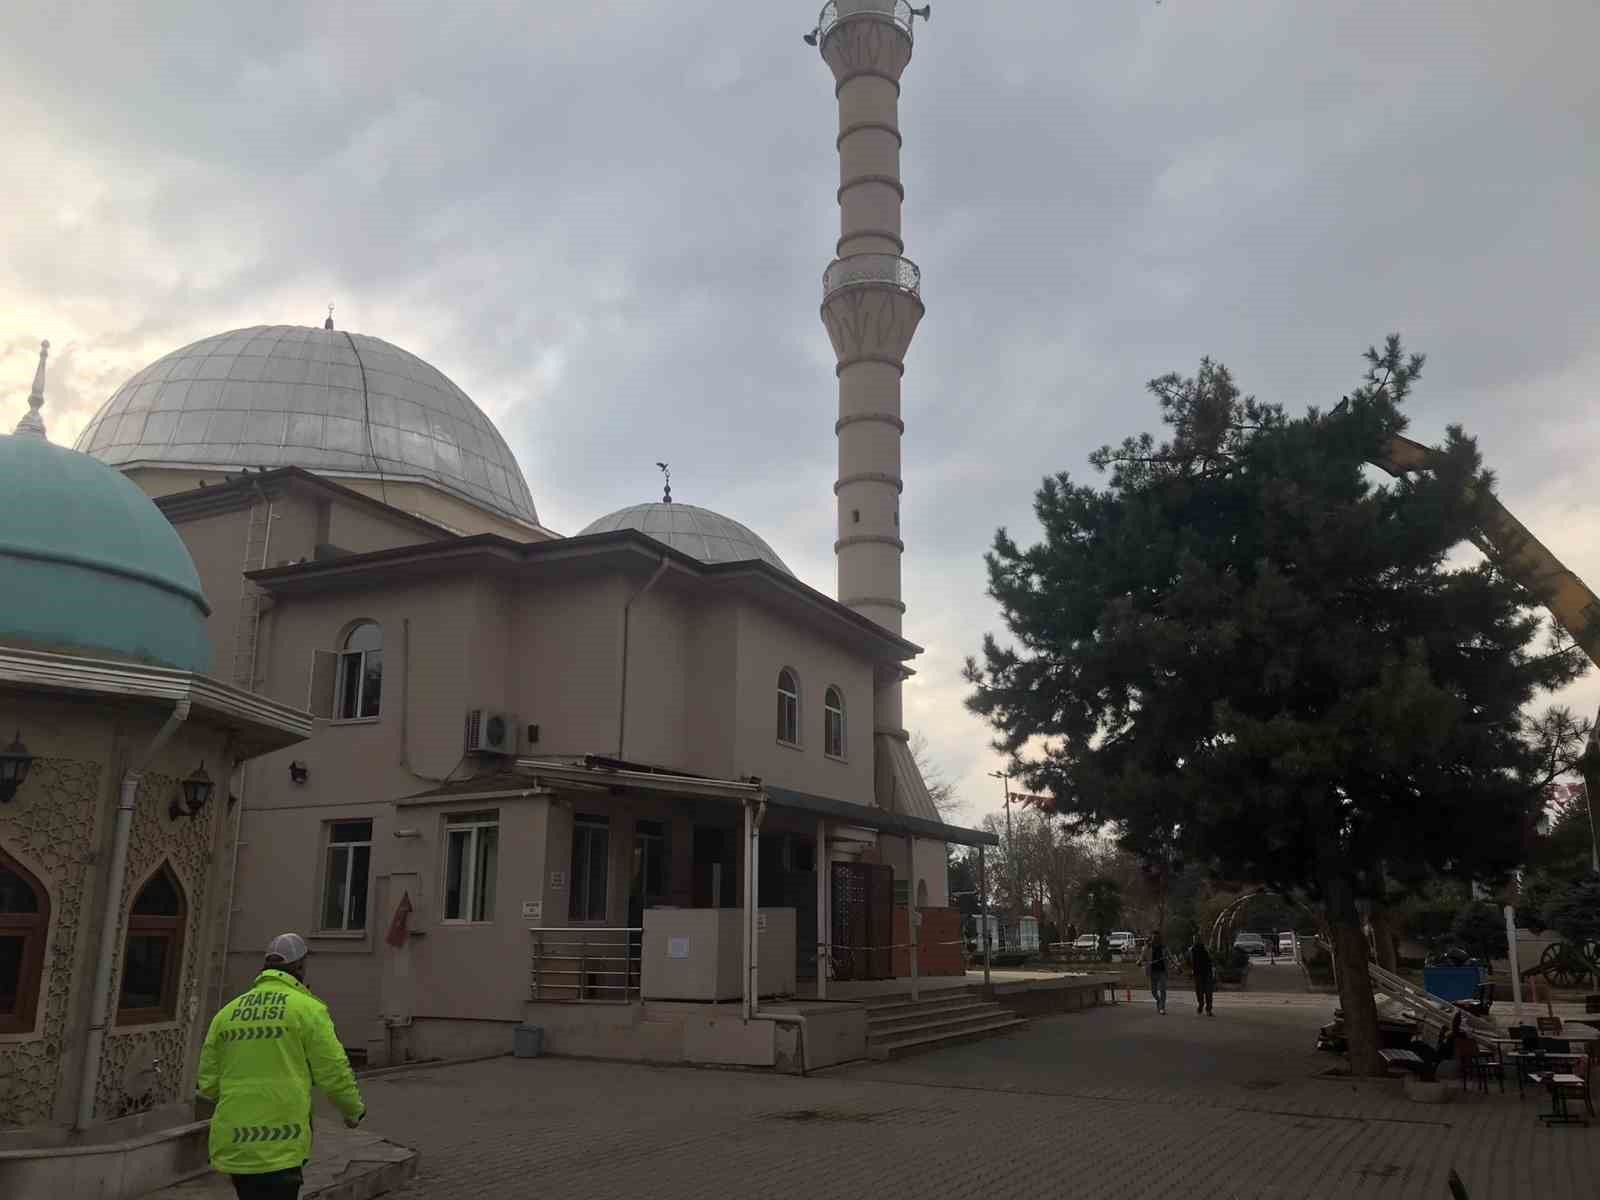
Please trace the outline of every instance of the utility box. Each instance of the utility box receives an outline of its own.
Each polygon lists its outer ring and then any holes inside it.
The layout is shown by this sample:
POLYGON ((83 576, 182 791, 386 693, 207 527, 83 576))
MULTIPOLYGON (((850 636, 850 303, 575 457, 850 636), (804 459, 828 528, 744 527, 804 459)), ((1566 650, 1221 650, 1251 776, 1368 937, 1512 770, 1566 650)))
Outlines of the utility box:
MULTIPOLYGON (((644 912, 641 969, 641 994, 643 999, 715 1002, 737 1000, 743 997, 743 910, 735 908, 651 908, 644 912)), ((758 989, 761 995, 792 995, 795 986, 796 912, 794 908, 764 908, 757 912, 758 989)))
POLYGON ((543 1027, 524 1025, 519 1025, 514 1028, 513 1055, 519 1058, 535 1058, 541 1056, 543 1027))

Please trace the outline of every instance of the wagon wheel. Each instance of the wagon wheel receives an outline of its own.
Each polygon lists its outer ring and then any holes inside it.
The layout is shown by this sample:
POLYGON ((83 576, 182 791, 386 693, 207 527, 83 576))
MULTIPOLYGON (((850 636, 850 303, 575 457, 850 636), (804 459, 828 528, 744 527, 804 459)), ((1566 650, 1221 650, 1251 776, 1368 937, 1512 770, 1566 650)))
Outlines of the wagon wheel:
POLYGON ((1549 944, 1542 953, 1540 959, 1540 967, 1547 980, 1554 986, 1565 988, 1578 987, 1589 970, 1582 951, 1566 942, 1549 944))

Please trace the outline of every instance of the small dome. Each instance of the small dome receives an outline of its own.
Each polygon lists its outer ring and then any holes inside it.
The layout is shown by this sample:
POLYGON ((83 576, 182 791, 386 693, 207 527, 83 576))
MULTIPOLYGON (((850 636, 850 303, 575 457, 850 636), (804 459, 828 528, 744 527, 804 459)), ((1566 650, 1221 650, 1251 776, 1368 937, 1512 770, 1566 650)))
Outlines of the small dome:
POLYGON ((95 656, 134 660, 195 672, 209 672, 212 654, 205 621, 209 612, 192 559, 176 531, 150 498, 119 472, 82 453, 55 446, 36 436, 0 436, 0 565, 6 598, 0 605, 0 643, 95 656))
POLYGON ((709 510, 688 504, 655 502, 627 507, 596 520, 582 530, 578 536, 628 529, 636 530, 702 562, 715 563, 761 560, 788 574, 793 574, 767 543, 747 527, 732 519, 709 510))
POLYGON ((75 448, 117 467, 141 465, 223 469, 297 467, 333 476, 426 480, 470 502, 537 526, 538 519, 529 488, 516 459, 491 421, 458 386, 426 361, 379 338, 332 329, 291 326, 259 326, 222 333, 171 352, 133 376, 116 391, 84 429, 75 448))

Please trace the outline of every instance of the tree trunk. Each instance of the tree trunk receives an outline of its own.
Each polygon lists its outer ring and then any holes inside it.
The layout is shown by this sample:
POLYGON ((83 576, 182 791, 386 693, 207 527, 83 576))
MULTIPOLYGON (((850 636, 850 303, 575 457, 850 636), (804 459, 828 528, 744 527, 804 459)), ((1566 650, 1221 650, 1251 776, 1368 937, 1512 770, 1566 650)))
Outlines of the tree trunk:
POLYGON ((1376 961, 1380 967, 1391 972, 1397 972, 1399 968, 1396 949, 1397 931, 1397 923, 1394 912, 1387 904, 1379 902, 1372 905, 1371 921, 1376 952, 1376 961))
POLYGON ((1332 937, 1351 1073, 1357 1076, 1380 1076, 1387 1069, 1379 1056, 1380 1048, 1375 1004, 1370 974, 1368 948, 1350 881, 1341 877, 1326 881, 1327 913, 1332 937))

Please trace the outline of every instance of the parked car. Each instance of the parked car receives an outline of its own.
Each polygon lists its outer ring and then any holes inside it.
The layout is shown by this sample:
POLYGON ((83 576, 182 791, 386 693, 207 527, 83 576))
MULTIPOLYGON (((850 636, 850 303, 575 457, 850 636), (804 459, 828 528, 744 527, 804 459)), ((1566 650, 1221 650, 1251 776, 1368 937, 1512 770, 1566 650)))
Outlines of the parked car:
POLYGON ((1260 934, 1248 931, 1242 931, 1236 935, 1233 943, 1234 948, 1242 950, 1254 957, 1263 957, 1268 955, 1268 948, 1264 939, 1260 934))
POLYGON ((1093 933, 1081 934, 1072 944, 1073 952, 1094 954, 1098 949, 1098 936, 1093 933))
POLYGON ((1127 954, 1136 952, 1137 947, 1137 940, 1135 934, 1131 931, 1112 931, 1109 936, 1108 943, 1111 951, 1127 954))
POLYGON ((1296 948, 1297 938, 1294 932, 1286 931, 1279 934, 1279 956, 1294 958, 1296 954, 1296 948))

